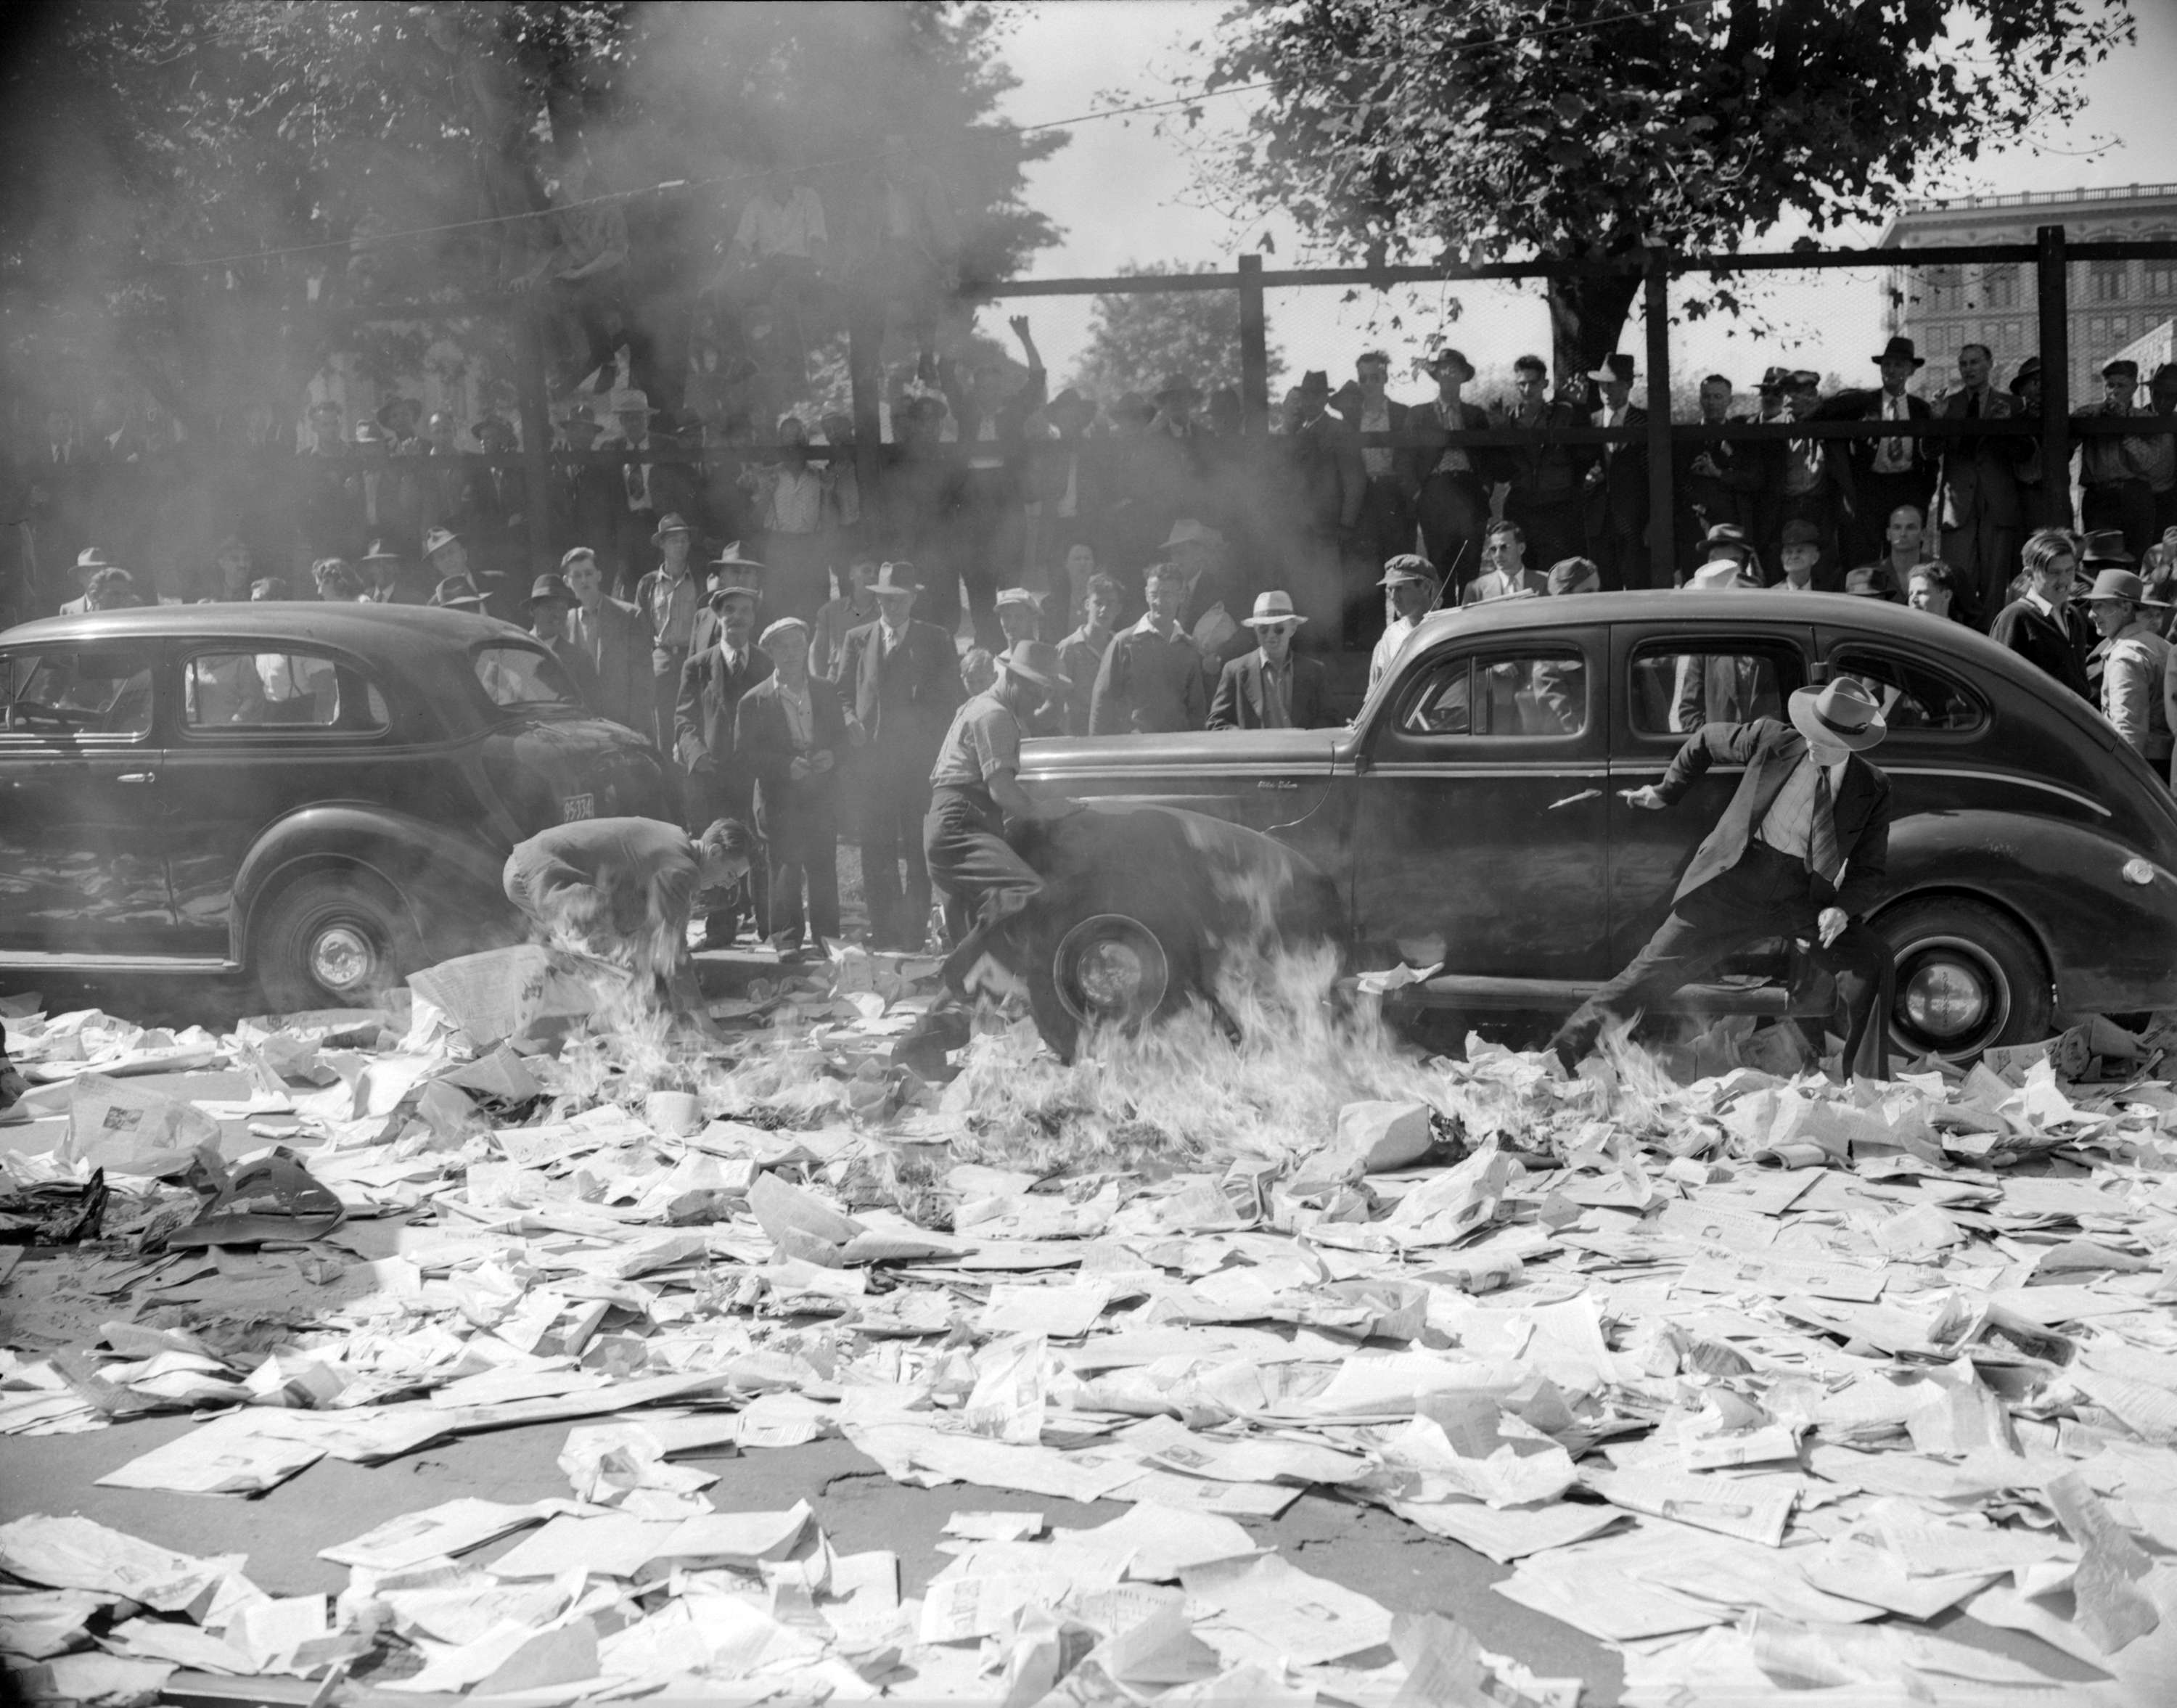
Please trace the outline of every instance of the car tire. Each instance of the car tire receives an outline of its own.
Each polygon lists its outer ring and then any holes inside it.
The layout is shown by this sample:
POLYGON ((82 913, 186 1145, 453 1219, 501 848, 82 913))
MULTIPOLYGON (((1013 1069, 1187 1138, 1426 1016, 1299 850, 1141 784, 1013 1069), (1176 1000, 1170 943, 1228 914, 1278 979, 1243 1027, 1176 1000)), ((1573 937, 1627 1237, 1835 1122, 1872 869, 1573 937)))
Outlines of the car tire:
POLYGON ((399 894, 377 876, 353 867, 308 871, 281 888, 262 905, 252 929, 253 963, 265 1000, 275 1013, 319 1008, 372 1006, 422 963, 420 941, 399 894))
POLYGON ((1064 1062, 1073 1060, 1082 1032, 1100 1025, 1135 1031, 1176 1012, 1191 996, 1207 996, 1203 949, 1198 932, 1180 922, 1143 917, 1143 913, 1100 898, 1043 925, 1029 951, 1026 972, 1031 1010, 1044 1039, 1064 1062))
POLYGON ((1954 1061, 1965 1062, 1990 1046, 2032 1041, 2049 1036, 2054 1010, 2051 974, 2037 945, 2011 918, 1988 904, 1962 898, 1934 898, 1907 903, 1880 917, 1875 926, 1892 946, 1896 977, 1889 1021, 1892 1050, 1911 1057, 1930 1054, 1954 1061))

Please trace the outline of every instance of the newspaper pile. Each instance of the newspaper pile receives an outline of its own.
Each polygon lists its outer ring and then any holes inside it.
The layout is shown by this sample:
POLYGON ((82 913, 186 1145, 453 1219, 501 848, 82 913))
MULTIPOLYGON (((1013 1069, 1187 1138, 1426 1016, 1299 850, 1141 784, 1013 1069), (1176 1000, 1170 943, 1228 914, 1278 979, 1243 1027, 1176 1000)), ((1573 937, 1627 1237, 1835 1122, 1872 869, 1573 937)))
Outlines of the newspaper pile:
POLYGON ((100 1479, 117 1487, 246 1496, 333 1459, 383 1465, 458 1435, 565 1421, 564 1483, 521 1505, 466 1499, 400 1515, 323 1551, 352 1574, 341 1596, 281 1596, 251 1582, 244 1558, 176 1555, 76 1516, 31 1515, 0 1528, 0 1648, 35 1694, 147 1700, 181 1671, 540 1702, 651 1695, 1100 1702, 1574 1703, 1581 1685, 1483 1649, 1449 1613, 1400 1614, 1268 1548, 1257 1531, 1305 1494, 1370 1507, 1509 1569, 1494 1591, 1618 1650, 1630 1701, 2170 1702, 2177 1685, 2177 1093, 2160 1073, 2167 1038, 2095 1023, 1956 1072, 1929 1062, 1881 1084, 1736 1065, 1681 1083, 1624 1050, 1568 1081, 1547 1058, 1470 1040, 1465 1061, 1385 1055, 1372 1096, 1285 1135, 1256 1108, 1236 1139, 1189 1132, 1179 1166, 1115 1141, 1107 1165, 1010 1167, 979 1098, 1018 1082, 1007 1119, 1109 1093, 1110 1066, 1037 1064, 1018 1030, 979 1034, 949 1089, 887 1068, 884 1050, 927 1001, 926 965, 856 954, 719 1007, 739 1039, 731 1061, 635 1058, 583 1027, 597 1000, 542 963, 514 980, 458 967, 418 977, 409 1009, 245 1023, 213 1051, 253 1089, 200 1105, 131 1091, 128 1057, 203 1045, 78 1017, 12 1018, 37 1114, 71 1116, 57 1148, 5 1158, 14 1186, 108 1174, 118 1197, 96 1247, 17 1264, 1 1297, 0 1431, 35 1435, 189 1410, 205 1421, 100 1479), (835 1550, 818 1511, 718 1512, 704 1457, 783 1452, 842 1437, 898 1483, 1127 1507, 1092 1529, 963 1502, 919 1596, 893 1553, 835 1550), (175 1181, 221 1121, 292 1150, 349 1212, 328 1236, 241 1251, 161 1247, 194 1203, 175 1181), (2050 1670, 1960 1640, 1956 1614, 2038 1638, 2050 1670), (41 1042, 99 1040, 107 1072, 45 1072, 91 1059, 41 1042), (79 1285, 22 1295, 33 1271, 74 1271, 79 1285))

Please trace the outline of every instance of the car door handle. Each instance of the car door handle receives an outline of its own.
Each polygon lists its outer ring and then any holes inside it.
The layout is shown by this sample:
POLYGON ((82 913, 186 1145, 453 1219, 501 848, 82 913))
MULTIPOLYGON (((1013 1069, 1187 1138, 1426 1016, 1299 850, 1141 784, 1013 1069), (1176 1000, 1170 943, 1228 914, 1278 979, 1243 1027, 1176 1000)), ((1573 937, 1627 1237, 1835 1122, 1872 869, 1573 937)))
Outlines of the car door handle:
POLYGON ((148 784, 156 783, 157 775, 155 770, 122 773, 117 777, 116 782, 125 784, 148 784))
POLYGON ((1553 810, 1590 799, 1599 798, 1603 791, 1591 788, 1552 802, 1546 810, 1553 810))

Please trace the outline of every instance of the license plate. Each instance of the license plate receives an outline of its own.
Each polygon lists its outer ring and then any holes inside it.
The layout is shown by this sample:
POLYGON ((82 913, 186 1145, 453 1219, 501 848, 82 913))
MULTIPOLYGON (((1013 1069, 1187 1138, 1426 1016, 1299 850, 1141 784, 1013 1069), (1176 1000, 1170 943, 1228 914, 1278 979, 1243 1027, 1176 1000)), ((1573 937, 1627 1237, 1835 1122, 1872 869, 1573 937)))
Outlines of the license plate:
POLYGON ((587 793, 561 798, 563 823, 595 817, 594 796, 591 794, 587 793))

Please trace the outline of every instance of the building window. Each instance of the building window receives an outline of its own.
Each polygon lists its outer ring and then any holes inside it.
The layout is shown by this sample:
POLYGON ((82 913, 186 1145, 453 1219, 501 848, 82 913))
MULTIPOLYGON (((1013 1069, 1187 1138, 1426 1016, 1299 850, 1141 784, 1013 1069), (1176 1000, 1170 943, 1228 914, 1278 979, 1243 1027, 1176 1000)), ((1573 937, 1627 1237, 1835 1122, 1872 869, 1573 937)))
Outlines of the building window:
POLYGON ((2090 276, 2091 300, 2100 303, 2117 303, 2125 299, 2125 267, 2123 262, 2098 262, 2093 264, 2090 276))
POLYGON ((2146 262, 2145 289, 2150 297, 2162 298, 2177 297, 2177 259, 2155 259, 2146 262))
POLYGON ((2107 316, 2097 315, 2091 318, 2088 324, 2088 336, 2098 346, 2106 343, 2109 335, 2109 323, 2107 316))
POLYGON ((1926 270, 1923 285, 1928 307, 1937 313, 1954 311, 1961 307, 1961 270, 1954 265, 1940 265, 1926 270))
POLYGON ((2129 341, 2131 336, 2129 317, 2125 315, 2117 315, 2112 320, 2112 339, 2119 345, 2129 341))
POLYGON ((2017 306, 2019 287, 2018 270, 2013 265, 1991 265, 1982 269, 1983 306, 1992 308, 2011 308, 2017 306))

